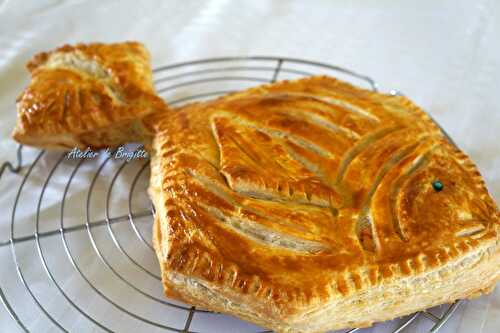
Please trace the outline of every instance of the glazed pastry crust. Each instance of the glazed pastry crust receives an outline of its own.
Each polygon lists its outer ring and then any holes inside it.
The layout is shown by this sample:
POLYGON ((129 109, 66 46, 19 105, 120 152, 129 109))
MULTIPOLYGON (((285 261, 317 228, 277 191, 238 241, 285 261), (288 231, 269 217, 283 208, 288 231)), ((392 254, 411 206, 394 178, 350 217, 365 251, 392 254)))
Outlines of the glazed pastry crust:
POLYGON ((279 332, 318 332, 349 327, 360 327, 459 299, 475 296, 491 290, 500 276, 499 227, 500 214, 476 168, 467 156, 449 142, 428 115, 405 97, 374 93, 328 77, 314 77, 257 87, 212 101, 188 105, 172 112, 168 117, 152 116, 147 124, 156 134, 151 146, 151 179, 149 192, 155 206, 154 244, 160 264, 166 295, 198 306, 235 315, 279 332), (433 187, 436 180, 445 186, 440 192, 433 187))
POLYGON ((18 142, 44 148, 69 149, 75 147, 85 148, 87 147, 98 148, 121 145, 125 143, 143 140, 139 120, 148 114, 166 109, 165 103, 156 95, 153 87, 149 53, 143 45, 137 42, 124 42, 112 44, 93 43, 89 44, 66 45, 55 50, 38 54, 26 65, 32 76, 30 84, 17 99, 18 120, 12 136, 18 142))

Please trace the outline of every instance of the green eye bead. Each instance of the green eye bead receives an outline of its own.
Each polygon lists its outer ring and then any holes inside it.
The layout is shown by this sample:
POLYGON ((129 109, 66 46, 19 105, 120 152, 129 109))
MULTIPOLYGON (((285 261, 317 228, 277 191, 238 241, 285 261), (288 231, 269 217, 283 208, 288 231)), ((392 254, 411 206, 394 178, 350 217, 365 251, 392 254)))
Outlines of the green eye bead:
POLYGON ((442 182, 438 180, 437 180, 432 183, 433 189, 437 192, 439 192, 443 190, 444 186, 442 182))

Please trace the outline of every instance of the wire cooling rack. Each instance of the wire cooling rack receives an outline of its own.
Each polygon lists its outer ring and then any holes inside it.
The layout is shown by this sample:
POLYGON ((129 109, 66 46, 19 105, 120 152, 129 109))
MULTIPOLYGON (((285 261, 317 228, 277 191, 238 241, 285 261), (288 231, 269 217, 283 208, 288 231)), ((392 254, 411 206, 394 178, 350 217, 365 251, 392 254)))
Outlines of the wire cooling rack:
MULTIPOLYGON (((152 207, 146 194, 149 172, 147 159, 126 161, 102 154, 93 159, 69 159, 67 154, 41 151, 19 146, 16 164, 6 163, 0 167, 0 179, 4 185, 16 193, 8 207, 2 207, 3 213, 0 219, 0 262, 3 270, 0 276, 0 297, 8 315, 0 316, 0 327, 4 327, 1 319, 11 318, 5 329, 25 331, 102 332, 239 332, 246 333, 265 332, 260 328, 229 316, 207 311, 163 297, 159 271, 151 243, 152 207)), ((376 91, 376 82, 368 77, 343 68, 322 63, 296 59, 272 57, 228 57, 206 59, 164 66, 153 71, 157 92, 173 106, 214 97, 259 84, 317 74, 332 75, 376 91)), ((416 322, 428 325, 429 332, 437 332, 451 316, 458 306, 457 302, 381 324, 386 332, 402 332, 416 322)), ((354 332, 360 330, 355 328, 344 332, 354 332)))

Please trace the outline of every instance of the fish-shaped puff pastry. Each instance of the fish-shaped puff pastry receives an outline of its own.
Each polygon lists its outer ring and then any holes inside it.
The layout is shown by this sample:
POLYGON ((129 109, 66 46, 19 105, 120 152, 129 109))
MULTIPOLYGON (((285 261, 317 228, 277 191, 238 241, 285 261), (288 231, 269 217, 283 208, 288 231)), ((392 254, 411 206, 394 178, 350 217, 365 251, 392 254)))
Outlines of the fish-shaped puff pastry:
POLYGON ((156 94, 153 86, 149 52, 143 45, 137 42, 125 42, 112 44, 78 44, 74 46, 66 45, 50 52, 43 52, 34 56, 27 66, 32 76, 31 83, 17 99, 18 120, 12 136, 19 142, 37 147, 66 149, 76 147, 82 148, 91 147, 97 148, 115 146, 129 142, 142 140, 138 120, 145 115, 166 108, 165 103, 156 94))
POLYGON ((476 168, 467 156, 450 143, 430 117, 405 97, 374 93, 328 77, 312 77, 296 81, 284 82, 258 87, 213 101, 185 106, 167 118, 154 118, 155 134, 152 145, 150 195, 156 208, 154 242, 167 295, 209 309, 235 315, 279 332, 323 332, 334 329, 366 326, 454 300, 471 297, 490 291, 500 277, 500 214, 476 168))
MULTIPOLYGON (((366 326, 440 304, 489 292, 500 277, 500 214, 476 168, 467 156, 449 142, 429 116, 405 97, 386 95, 362 89, 329 77, 311 77, 295 81, 285 81, 257 87, 210 101, 192 104, 176 109, 168 109, 157 102, 149 82, 146 95, 128 98, 126 103, 134 106, 137 118, 129 114, 122 120, 127 129, 133 119, 135 130, 129 141, 142 138, 151 156, 151 177, 149 193, 155 207, 153 241, 160 265, 166 295, 207 309, 235 315, 278 332, 301 333, 323 332, 334 329, 366 326)), ((30 116, 21 114, 18 125, 30 137, 29 120, 41 128, 33 135, 59 146, 88 143, 65 120, 108 109, 87 109, 85 103, 78 109, 66 108, 66 117, 57 112, 32 110, 30 116), (62 143, 58 137, 61 133, 73 139, 62 143)), ((43 94, 25 92, 20 102, 22 110, 26 98, 36 106, 39 96, 65 96, 64 90, 77 91, 78 81, 64 80, 75 76, 70 69, 58 76, 66 84, 46 86, 43 94)), ((126 130, 117 140, 99 136, 98 146, 127 141, 126 130)), ((102 72, 93 70, 87 73, 92 80, 102 72)), ((118 81, 112 91, 125 91, 118 81)), ((103 126, 85 128, 90 134, 103 126)), ((39 86, 31 83, 29 91, 39 86)))

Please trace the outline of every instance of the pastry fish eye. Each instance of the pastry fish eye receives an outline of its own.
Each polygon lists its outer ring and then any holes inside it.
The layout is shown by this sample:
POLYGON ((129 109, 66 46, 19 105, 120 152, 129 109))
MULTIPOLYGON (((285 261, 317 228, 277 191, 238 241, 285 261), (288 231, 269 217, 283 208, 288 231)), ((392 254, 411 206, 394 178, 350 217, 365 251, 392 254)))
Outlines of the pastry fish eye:
POLYGON ((432 182, 432 186, 435 191, 438 192, 442 191, 444 188, 444 187, 443 183, 439 180, 435 180, 432 182))

